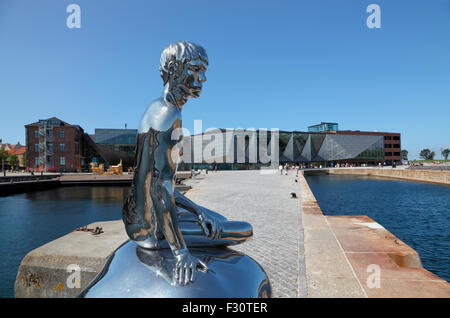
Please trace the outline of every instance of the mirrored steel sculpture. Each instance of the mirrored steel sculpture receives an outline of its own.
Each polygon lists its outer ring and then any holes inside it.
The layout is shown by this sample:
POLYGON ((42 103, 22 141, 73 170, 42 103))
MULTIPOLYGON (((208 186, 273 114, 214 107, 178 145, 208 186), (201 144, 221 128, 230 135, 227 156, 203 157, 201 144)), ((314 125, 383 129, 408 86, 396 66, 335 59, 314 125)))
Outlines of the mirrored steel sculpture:
POLYGON ((137 141, 134 173, 132 189, 123 206, 123 219, 130 241, 116 251, 101 275, 82 292, 82 297, 271 297, 271 288, 267 276, 259 264, 246 255, 225 248, 249 240, 253 234, 252 226, 246 222, 228 220, 218 213, 196 204, 175 189, 174 179, 179 159, 182 155, 181 140, 181 109, 190 97, 198 98, 206 78, 205 74, 208 64, 208 58, 205 50, 200 46, 190 42, 177 42, 168 46, 162 53, 160 61, 160 70, 164 85, 163 95, 151 103, 144 114, 140 123, 137 141))

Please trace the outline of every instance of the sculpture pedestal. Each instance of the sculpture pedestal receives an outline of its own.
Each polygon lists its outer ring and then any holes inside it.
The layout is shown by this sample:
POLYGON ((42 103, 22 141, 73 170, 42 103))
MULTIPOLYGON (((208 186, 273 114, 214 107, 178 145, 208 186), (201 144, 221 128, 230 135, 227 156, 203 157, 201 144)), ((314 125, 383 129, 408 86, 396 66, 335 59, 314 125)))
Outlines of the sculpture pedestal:
POLYGON ((198 271, 194 282, 187 285, 177 285, 173 283, 173 269, 175 261, 170 249, 148 250, 138 247, 134 242, 130 241, 116 251, 110 263, 105 267, 103 276, 92 283, 79 296, 93 298, 100 297, 112 297, 123 298, 127 297, 152 298, 206 298, 217 297, 222 298, 237 297, 242 298, 271 297, 272 290, 268 277, 260 265, 251 258, 239 252, 230 249, 206 248, 190 248, 190 253, 207 264, 209 271, 205 273, 198 271))

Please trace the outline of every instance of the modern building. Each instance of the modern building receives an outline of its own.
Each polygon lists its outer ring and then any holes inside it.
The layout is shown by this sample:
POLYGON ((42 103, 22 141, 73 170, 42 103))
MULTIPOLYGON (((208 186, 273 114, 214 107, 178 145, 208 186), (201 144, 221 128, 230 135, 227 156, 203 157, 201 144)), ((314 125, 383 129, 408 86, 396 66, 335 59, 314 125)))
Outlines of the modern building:
POLYGON ((91 135, 85 134, 84 138, 85 142, 85 157, 89 159, 89 162, 95 162, 99 164, 103 164, 106 168, 110 165, 115 165, 122 161, 124 171, 134 166, 134 158, 137 135, 137 129, 95 129, 95 134, 91 135))
POLYGON ((308 132, 321 132, 334 131, 338 131, 338 123, 334 123, 322 122, 320 124, 312 125, 313 126, 308 126, 308 132))
MULTIPOLYGON (((336 123, 323 123, 315 127, 323 132, 279 131, 278 136, 278 158, 280 163, 291 163, 308 165, 336 166, 336 164, 369 165, 401 163, 401 148, 400 133, 351 131, 339 131, 336 123), (329 130, 330 126, 334 130, 329 130)), ((270 143, 272 138, 270 130, 262 135, 260 131, 227 131, 223 129, 218 130, 205 132, 202 136, 198 135, 186 137, 183 141, 184 154, 183 159, 184 163, 191 163, 188 167, 201 167, 216 162, 221 169, 247 169, 265 165, 265 161, 261 159, 260 149, 265 149, 270 156, 270 143), (221 150, 216 146, 222 144, 221 150), (204 154, 209 156, 205 161, 204 154)))
POLYGON ((31 168, 55 171, 80 171, 85 168, 86 164, 83 157, 84 146, 83 141, 84 130, 78 125, 72 125, 55 117, 46 119, 42 119, 37 122, 25 125, 26 134, 26 150, 27 166, 31 168))
POLYGON ((137 133, 138 133, 137 129, 95 129, 94 141, 98 144, 103 146, 129 155, 134 157, 134 150, 136 145, 137 133))

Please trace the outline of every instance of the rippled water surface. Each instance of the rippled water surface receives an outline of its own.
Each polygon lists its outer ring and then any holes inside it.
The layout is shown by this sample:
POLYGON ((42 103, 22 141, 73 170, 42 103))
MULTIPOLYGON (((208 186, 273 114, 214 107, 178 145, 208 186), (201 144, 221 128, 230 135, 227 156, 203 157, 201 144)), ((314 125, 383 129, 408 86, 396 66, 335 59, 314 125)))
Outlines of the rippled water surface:
POLYGON ((128 191, 129 187, 88 187, 69 187, 33 192, 5 197, 0 197, 0 297, 14 297, 14 284, 18 268, 23 257, 32 250, 72 231, 77 228, 93 222, 101 221, 116 220, 121 218, 121 210, 124 196, 128 191))
POLYGON ((307 181, 325 215, 367 215, 384 227, 418 252, 425 268, 446 280, 450 281, 450 186, 394 180, 376 179, 360 176, 325 175, 327 176, 308 176, 307 181))

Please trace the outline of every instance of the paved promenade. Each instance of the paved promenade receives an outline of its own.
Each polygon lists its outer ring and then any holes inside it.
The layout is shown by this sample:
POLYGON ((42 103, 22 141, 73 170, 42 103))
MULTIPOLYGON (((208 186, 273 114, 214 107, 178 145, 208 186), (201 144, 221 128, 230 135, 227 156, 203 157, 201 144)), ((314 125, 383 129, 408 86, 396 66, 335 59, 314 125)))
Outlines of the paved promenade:
POLYGON ((204 174, 185 183, 194 186, 186 195, 197 203, 220 213, 231 220, 240 220, 249 222, 253 225, 254 233, 253 239, 248 242, 233 248, 246 254, 258 261, 268 274, 273 289, 274 297, 306 297, 306 284, 302 222, 300 206, 300 186, 295 181, 295 172, 290 171, 288 176, 278 174, 263 174, 259 171, 219 171, 214 173, 204 174), (290 192, 296 192, 298 199, 291 199, 290 192))

